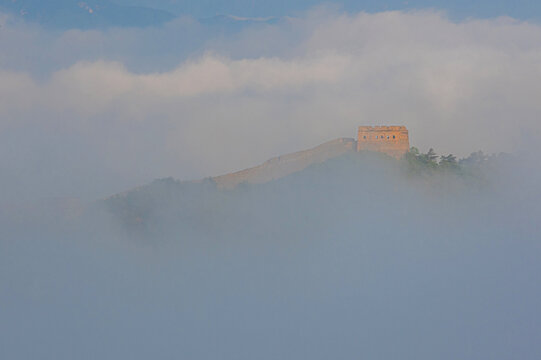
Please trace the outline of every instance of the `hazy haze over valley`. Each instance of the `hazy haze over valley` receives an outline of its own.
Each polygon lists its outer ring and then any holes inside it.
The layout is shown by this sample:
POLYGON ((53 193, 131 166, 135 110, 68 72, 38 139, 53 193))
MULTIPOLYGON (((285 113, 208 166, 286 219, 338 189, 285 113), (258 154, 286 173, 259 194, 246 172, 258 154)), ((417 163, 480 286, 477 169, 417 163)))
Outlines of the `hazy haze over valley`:
POLYGON ((541 132, 541 26, 536 5, 478 2, 470 7, 460 2, 446 8, 440 2, 389 3, 387 8, 376 2, 317 5, 309 1, 269 4, 249 2, 105 1, 0 2, 0 273, 0 359, 320 359, 343 358, 390 359, 537 359, 541 356, 540 269, 541 170, 539 164, 541 132), (406 125, 411 144, 421 150, 399 161, 378 153, 343 151, 355 138, 358 125, 406 125), (455 154, 460 162, 429 157, 429 147, 441 155, 455 154), (215 177, 254 166, 258 167, 233 176, 215 177), (21 12, 21 4, 33 11, 31 17, 21 12))

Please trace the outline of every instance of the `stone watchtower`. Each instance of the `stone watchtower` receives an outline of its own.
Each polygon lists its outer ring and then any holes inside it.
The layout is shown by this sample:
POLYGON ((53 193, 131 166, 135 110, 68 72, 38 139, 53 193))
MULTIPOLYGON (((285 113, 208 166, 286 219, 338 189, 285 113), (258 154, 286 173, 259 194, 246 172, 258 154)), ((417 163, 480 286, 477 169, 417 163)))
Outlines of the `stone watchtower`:
POLYGON ((358 128, 357 149, 358 152, 363 150, 381 152, 385 153, 397 159, 402 157, 409 149, 409 138, 408 131, 405 126, 361 126, 358 128))

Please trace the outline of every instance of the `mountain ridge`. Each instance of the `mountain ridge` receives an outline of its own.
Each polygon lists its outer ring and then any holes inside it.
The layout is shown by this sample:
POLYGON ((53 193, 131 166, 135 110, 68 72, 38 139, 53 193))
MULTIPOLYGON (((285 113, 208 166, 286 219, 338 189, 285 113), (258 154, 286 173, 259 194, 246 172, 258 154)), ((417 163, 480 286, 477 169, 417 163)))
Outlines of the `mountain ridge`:
POLYGON ((0 0, 0 11, 4 11, 23 19, 39 23, 47 27, 63 29, 90 29, 115 26, 124 27, 143 27, 160 25, 174 19, 175 15, 165 10, 142 6, 120 5, 110 0, 88 0, 84 1, 66 0, 45 1, 35 0, 0 0))
POLYGON ((319 163, 346 153, 355 151, 356 141, 352 138, 339 138, 324 143, 312 148, 275 157, 270 159, 259 165, 231 173, 217 176, 211 178, 217 185, 218 188, 231 189, 242 183, 254 184, 263 183, 278 179, 302 170, 315 163, 319 163))

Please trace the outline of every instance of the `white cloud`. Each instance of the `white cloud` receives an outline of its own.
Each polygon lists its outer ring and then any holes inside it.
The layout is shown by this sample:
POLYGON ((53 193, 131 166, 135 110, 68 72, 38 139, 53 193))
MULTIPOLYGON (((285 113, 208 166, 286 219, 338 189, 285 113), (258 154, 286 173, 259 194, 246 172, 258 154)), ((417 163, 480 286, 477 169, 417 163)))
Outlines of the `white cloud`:
MULTIPOLYGON (((68 151, 79 143, 87 144, 82 154, 92 159, 91 168, 80 172, 102 171, 106 174, 137 182, 168 175, 187 178, 216 174, 256 164, 271 156, 303 148, 339 136, 355 136, 355 126, 362 124, 405 124, 411 131, 412 145, 465 155, 479 149, 492 152, 522 150, 541 136, 541 125, 537 117, 541 110, 541 26, 505 18, 454 23, 436 12, 345 14, 318 9, 305 17, 251 30, 215 41, 202 45, 204 53, 187 59, 174 69, 157 72, 141 72, 132 70, 122 62, 108 57, 109 49, 100 60, 82 57, 71 64, 42 77, 6 66, 0 75, 0 141, 13 131, 21 138, 17 146, 39 149, 34 135, 25 140, 25 134, 40 129, 39 143, 46 143, 53 133, 59 147, 68 151), (237 56, 248 48, 262 48, 262 43, 276 50, 274 55, 237 56), (61 127, 63 135, 56 135, 61 127)), ((107 34, 96 32, 74 32, 46 36, 52 40, 58 58, 66 48, 64 41, 108 45, 134 39, 134 34, 125 29, 107 34)), ((51 166, 78 167, 76 157, 59 162, 54 152, 50 154, 51 166)), ((1 158, 3 169, 10 168, 21 157, 1 158)), ((143 42, 158 41, 141 30, 137 30, 143 42)), ((24 28, 19 24, 12 36, 20 38, 24 28)), ((0 41, 8 44, 9 36, 4 34, 0 41)), ((43 47, 35 47, 34 52, 43 51, 43 47)))

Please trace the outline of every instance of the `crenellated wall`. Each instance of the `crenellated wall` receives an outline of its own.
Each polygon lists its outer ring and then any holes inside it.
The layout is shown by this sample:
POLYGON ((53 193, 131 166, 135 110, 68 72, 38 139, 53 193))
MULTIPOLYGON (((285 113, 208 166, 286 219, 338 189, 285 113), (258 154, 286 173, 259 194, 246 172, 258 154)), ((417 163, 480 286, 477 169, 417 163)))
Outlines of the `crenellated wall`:
POLYGON ((409 149, 409 136, 408 131, 405 126, 361 126, 358 128, 357 147, 357 151, 365 150, 370 151, 382 152, 396 158, 401 158, 409 149))

